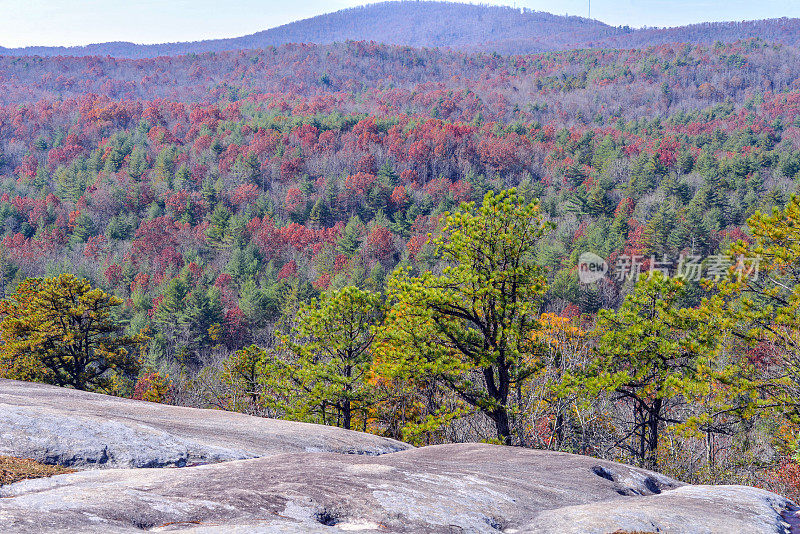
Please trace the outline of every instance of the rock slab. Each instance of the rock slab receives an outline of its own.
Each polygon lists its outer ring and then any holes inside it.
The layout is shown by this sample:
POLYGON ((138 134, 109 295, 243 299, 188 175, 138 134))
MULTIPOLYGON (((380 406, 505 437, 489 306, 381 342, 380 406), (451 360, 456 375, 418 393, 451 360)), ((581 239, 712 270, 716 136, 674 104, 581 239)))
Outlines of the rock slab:
POLYGON ((28 383, 0 380, 0 453, 90 469, 50 478, 31 480, 0 487, 0 530, 4 533, 108 533, 181 531, 193 533, 396 532, 583 534, 612 532, 800 534, 798 506, 775 494, 754 488, 735 486, 690 486, 653 472, 578 455, 478 444, 457 444, 415 448, 396 441, 330 427, 258 418, 234 413, 167 406, 28 383))
POLYGON ((77 467, 118 467, 133 468, 179 466, 243 459, 290 452, 329 452, 351 454, 377 455, 408 449, 410 445, 382 437, 330 427, 248 416, 238 413, 170 406, 103 395, 46 385, 0 379, 0 454, 34 459, 46 463, 77 467))
POLYGON ((608 533, 618 530, 683 534, 715 533, 786 534, 790 532, 781 514, 794 508, 791 502, 767 491, 737 486, 688 486, 659 474, 582 456, 478 444, 458 444, 418 448, 374 457, 323 453, 292 453, 178 469, 93 470, 17 483, 0 489, 0 522, 5 532, 45 533, 54 531, 72 533, 166 531, 201 533, 374 532, 535 533, 539 534, 608 533))

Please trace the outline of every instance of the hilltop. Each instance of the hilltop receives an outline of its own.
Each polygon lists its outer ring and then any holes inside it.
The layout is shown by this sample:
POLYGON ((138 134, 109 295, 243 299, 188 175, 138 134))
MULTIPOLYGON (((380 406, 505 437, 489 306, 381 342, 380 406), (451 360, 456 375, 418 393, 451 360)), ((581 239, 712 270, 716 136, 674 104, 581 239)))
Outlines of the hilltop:
POLYGON ((755 37, 788 44, 800 43, 800 21, 796 19, 780 19, 744 22, 709 23, 665 29, 614 27, 599 21, 575 16, 564 16, 504 6, 488 6, 434 1, 412 2, 388 1, 317 16, 241 37, 190 42, 142 45, 126 42, 114 42, 72 47, 52 47, 0 48, 0 54, 15 56, 107 56, 126 58, 143 58, 248 49, 257 49, 291 43, 327 44, 348 41, 369 41, 416 47, 445 47, 462 50, 518 54, 578 48, 639 48, 673 42, 710 43, 717 41, 729 42, 755 37))

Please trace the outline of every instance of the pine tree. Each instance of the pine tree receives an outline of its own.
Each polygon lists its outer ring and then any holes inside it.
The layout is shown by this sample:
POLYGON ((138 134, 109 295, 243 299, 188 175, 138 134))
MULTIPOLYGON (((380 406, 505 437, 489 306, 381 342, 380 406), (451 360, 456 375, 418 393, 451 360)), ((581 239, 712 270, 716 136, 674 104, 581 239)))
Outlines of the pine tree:
POLYGON ((85 390, 116 392, 114 379, 132 379, 138 369, 137 349, 146 340, 142 335, 128 336, 122 334, 123 326, 113 315, 113 309, 122 304, 122 300, 91 286, 87 280, 79 279, 69 274, 63 274, 56 278, 29 278, 22 282, 15 292, 0 302, 0 332, 3 342, 0 352, 0 377, 36 381, 85 390))
POLYGON ((535 312, 545 288, 543 272, 533 261, 533 254, 550 225, 542 221, 537 202, 527 202, 513 190, 486 194, 481 208, 470 202, 446 218, 436 243, 436 253, 445 265, 440 276, 428 271, 413 277, 407 269, 397 270, 388 283, 390 300, 395 303, 389 312, 383 332, 386 340, 380 357, 385 361, 387 376, 412 379, 427 377, 454 393, 468 406, 481 412, 494 423, 498 440, 506 444, 512 443, 511 400, 510 393, 535 372, 535 365, 529 357, 533 350, 533 333, 536 329, 535 312))
POLYGON ((715 360, 722 333, 716 321, 709 321, 689 309, 681 309, 678 304, 685 290, 685 281, 676 278, 670 279, 657 272, 652 277, 642 276, 633 294, 628 296, 617 311, 601 310, 595 332, 598 339, 595 358, 588 366, 585 373, 567 380, 575 390, 593 399, 601 392, 610 392, 615 400, 628 406, 632 416, 626 430, 632 438, 623 445, 645 468, 657 468, 657 454, 665 425, 679 423, 669 408, 672 401, 692 402, 693 396, 702 397, 721 375, 715 360))
POLYGON ((326 293, 319 299, 300 307, 297 322, 290 337, 284 338, 284 345, 292 357, 284 360, 276 360, 267 366, 267 373, 273 377, 280 377, 278 388, 290 387, 297 393, 285 403, 285 408, 290 416, 297 419, 335 424, 350 430, 358 421, 365 430, 369 410, 376 401, 376 390, 369 380, 373 362, 372 349, 381 315, 381 302, 378 294, 349 286, 342 289, 326 293))
POLYGON ((311 210, 309 216, 309 221, 318 226, 323 227, 329 226, 331 218, 330 211, 327 204, 324 199, 321 197, 316 201, 311 210))
POLYGON ((220 202, 214 209, 209 218, 210 225, 205 233, 215 244, 220 245, 226 244, 230 241, 229 224, 231 217, 230 210, 220 202))
POLYGON ((354 214, 349 220, 337 244, 338 250, 343 254, 349 257, 353 257, 360 247, 366 229, 360 218, 354 214))

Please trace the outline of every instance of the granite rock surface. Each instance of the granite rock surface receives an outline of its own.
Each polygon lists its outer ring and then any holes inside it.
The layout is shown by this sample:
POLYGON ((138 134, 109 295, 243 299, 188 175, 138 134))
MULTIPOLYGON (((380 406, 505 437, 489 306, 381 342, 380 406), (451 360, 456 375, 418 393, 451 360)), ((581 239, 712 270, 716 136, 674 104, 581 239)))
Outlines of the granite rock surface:
POLYGON ((407 444, 374 435, 331 427, 256 417, 230 412, 179 407, 120 398, 46 385, 0 379, 0 454, 34 459, 46 463, 77 467, 120 467, 131 468, 179 466, 251 458, 287 452, 329 452, 351 454, 377 455, 411 448, 407 444))
POLYGON ((74 473, 0 486, 0 532, 45 533, 183 532, 200 533, 398 532, 584 534, 622 532, 694 533, 800 534, 800 516, 794 502, 760 489, 738 486, 691 486, 654 472, 584 456, 481 444, 453 444, 417 448, 385 438, 328 427, 258 418, 233 413, 168 406, 0 379, 0 453, 84 468, 74 473))

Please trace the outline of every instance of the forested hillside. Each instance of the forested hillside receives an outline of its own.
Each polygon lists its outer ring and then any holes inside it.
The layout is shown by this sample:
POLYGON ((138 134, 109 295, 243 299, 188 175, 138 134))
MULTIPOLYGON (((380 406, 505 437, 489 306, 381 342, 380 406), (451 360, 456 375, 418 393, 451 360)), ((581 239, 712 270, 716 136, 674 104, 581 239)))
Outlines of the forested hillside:
POLYGON ((69 47, 34 46, 12 49, 0 47, 0 54, 19 56, 107 56, 131 58, 147 58, 264 48, 292 43, 328 44, 353 40, 417 47, 444 47, 458 50, 520 54, 582 48, 643 48, 671 43, 712 44, 716 41, 729 42, 751 38, 759 38, 790 45, 800 45, 800 22, 797 18, 739 22, 709 23, 672 28, 645 28, 613 27, 599 21, 575 16, 565 16, 504 6, 478 5, 436 1, 388 1, 343 10, 306 19, 241 37, 191 42, 142 45, 126 42, 115 42, 69 47))
POLYGON ((580 452, 641 463, 691 480, 756 482, 795 490, 797 426, 796 290, 797 181, 800 177, 800 65, 797 48, 754 38, 729 44, 666 45, 640 50, 585 50, 509 56, 351 42, 151 59, 0 57, 0 221, 0 281, 4 339, 1 374, 173 402, 361 428, 421 443, 494 439, 507 443, 580 452), (62 351, 48 312, 74 316, 77 328, 100 345, 62 351), (737 262, 764 256, 760 280, 780 280, 781 292, 755 285, 752 263, 746 280, 726 278, 737 262), (578 260, 588 251, 607 262, 608 271, 586 284, 578 260), (767 300, 749 307, 736 299, 745 293, 767 300), (699 275, 675 277, 688 259, 699 275), (106 340, 118 321, 127 335, 106 340), (80 320, 86 313, 102 319, 92 326, 80 320), (46 359, 31 360, 42 346, 46 359), (652 274, 637 284, 638 271, 652 274))
MULTIPOLYGON (((756 209, 782 204, 794 189, 799 165, 794 87, 800 75, 796 49, 749 41, 730 46, 662 48, 647 52, 575 52, 516 57, 472 56, 354 43, 329 47, 291 46, 260 53, 139 61, 96 59, 4 60, 5 98, 9 102, 0 112, 6 253, 26 276, 58 271, 68 254, 78 254, 84 272, 99 281, 118 268, 129 290, 158 297, 162 283, 192 263, 233 277, 230 297, 242 297, 231 265, 255 254, 259 266, 274 265, 275 274, 297 265, 299 278, 322 286, 355 270, 389 272, 399 261, 416 255, 439 214, 490 189, 519 186, 542 200, 543 210, 560 226, 548 257, 564 288, 552 300, 555 311, 568 304, 589 311, 616 303, 620 285, 612 281, 601 297, 567 281, 578 252, 591 248, 605 257, 627 249, 675 256, 687 247, 708 255, 730 240, 756 209), (141 69, 154 74, 132 79, 141 69)), ((264 319, 251 308, 254 325, 264 319)))

